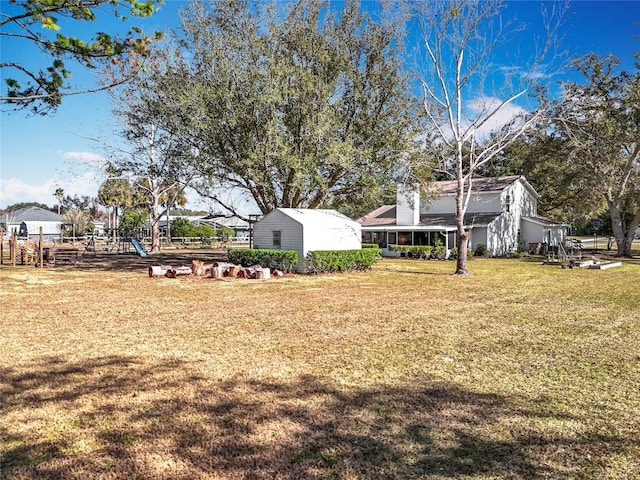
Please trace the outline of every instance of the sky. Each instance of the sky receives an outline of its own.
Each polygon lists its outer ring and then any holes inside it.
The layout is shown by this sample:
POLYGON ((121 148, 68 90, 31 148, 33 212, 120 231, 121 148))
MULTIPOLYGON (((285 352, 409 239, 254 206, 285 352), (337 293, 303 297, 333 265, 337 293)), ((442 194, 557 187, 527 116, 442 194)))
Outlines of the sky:
MULTIPOLYGON (((116 145, 119 141, 116 136, 117 124, 111 114, 112 105, 106 92, 66 97, 56 112, 45 117, 29 115, 23 111, 12 113, 3 110, 0 114, 0 209, 20 202, 37 202, 52 206, 57 203, 54 193, 57 188, 63 188, 65 195, 96 196, 99 185, 104 179, 100 169, 107 155, 105 145, 116 145)), ((593 52, 603 55, 611 54, 622 60, 621 68, 633 70, 633 52, 640 52, 640 0, 614 1, 593 1, 571 1, 560 32, 561 47, 571 57, 593 52)), ((133 25, 141 26, 147 34, 157 30, 178 29, 178 9, 185 3, 181 0, 166 0, 159 12, 147 19, 133 19, 124 25, 109 15, 101 15, 96 22, 84 22, 91 32, 102 31, 112 32, 133 25)), ((539 32, 532 17, 539 14, 540 6, 539 2, 510 0, 504 15, 510 18, 515 17, 529 26, 517 37, 518 45, 513 48, 525 48, 539 32)), ((35 60, 31 51, 16 43, 3 40, 0 49, 2 61, 20 61, 26 64, 35 60)), ((94 86, 92 77, 80 68, 73 68, 73 80, 86 87, 94 86)), ((195 195, 188 195, 187 208, 209 210, 211 206, 198 200, 195 195)), ((10 13, 11 7, 7 0, 0 0, 0 11, 10 13)), ((556 76, 557 80, 573 79, 569 71, 556 76)), ((247 205, 244 213, 251 213, 251 205, 247 205)))

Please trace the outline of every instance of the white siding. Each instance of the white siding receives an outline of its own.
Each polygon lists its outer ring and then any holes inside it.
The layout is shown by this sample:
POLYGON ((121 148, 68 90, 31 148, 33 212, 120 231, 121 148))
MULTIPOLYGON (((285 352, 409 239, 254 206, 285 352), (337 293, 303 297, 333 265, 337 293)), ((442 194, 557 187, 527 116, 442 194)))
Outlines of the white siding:
POLYGON ((361 225, 334 211, 328 210, 298 209, 288 209, 284 208, 274 210, 254 225, 254 248, 273 249, 273 231, 281 231, 281 250, 294 250, 298 253, 299 261, 297 269, 302 271, 304 264, 304 260, 308 252, 314 250, 345 250, 361 248, 361 225))
POLYGON ((563 245, 566 241, 566 227, 562 226, 555 226, 543 225, 533 220, 524 218, 522 222, 522 236, 527 249, 530 242, 531 243, 546 243, 552 246, 563 245))
MULTIPOLYGON (((468 213, 494 213, 502 211, 501 194, 498 192, 491 192, 489 193, 476 193, 471 196, 467 210, 468 213)), ((456 209, 455 200, 455 196, 451 195, 446 195, 434 199, 429 203, 421 205, 421 214, 450 214, 455 213, 456 209)))
POLYGON ((277 209, 269 213, 254 225, 253 238, 253 244, 255 248, 262 249, 274 249, 273 240, 273 231, 281 231, 281 250, 293 250, 297 251, 299 259, 304 258, 303 251, 303 226, 277 209))
POLYGON ((453 196, 441 196, 433 199, 430 203, 426 203, 421 206, 420 214, 450 214, 456 212, 455 199, 453 196))
POLYGON ((544 243, 545 241, 542 227, 540 224, 530 221, 526 219, 523 219, 522 224, 522 237, 527 249, 530 242, 531 243, 544 243))
POLYGON ((487 227, 474 227, 471 231, 470 241, 468 247, 469 249, 474 250, 480 243, 486 247, 487 247, 487 227))
POLYGON ((418 189, 405 191, 403 188, 398 188, 397 194, 396 221, 397 225, 418 225, 420 221, 420 194, 418 189))

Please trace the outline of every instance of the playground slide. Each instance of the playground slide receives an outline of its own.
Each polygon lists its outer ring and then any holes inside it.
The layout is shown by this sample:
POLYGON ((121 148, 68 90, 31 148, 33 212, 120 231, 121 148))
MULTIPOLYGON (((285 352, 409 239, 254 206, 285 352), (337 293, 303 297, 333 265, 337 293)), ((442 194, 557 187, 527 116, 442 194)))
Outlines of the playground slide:
POLYGON ((137 238, 133 238, 132 237, 131 242, 135 249, 137 254, 142 257, 147 256, 147 252, 137 238))

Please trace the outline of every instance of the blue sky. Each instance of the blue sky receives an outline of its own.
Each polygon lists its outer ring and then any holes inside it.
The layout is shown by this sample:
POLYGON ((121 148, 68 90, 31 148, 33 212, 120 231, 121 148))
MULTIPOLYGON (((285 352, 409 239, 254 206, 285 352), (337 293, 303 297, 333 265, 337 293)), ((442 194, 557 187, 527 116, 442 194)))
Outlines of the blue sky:
MULTIPOLYGON (((103 179, 97 167, 105 156, 104 144, 118 144, 114 133, 117 127, 111 115, 111 105, 107 93, 94 93, 85 95, 66 97, 55 114, 45 117, 28 116, 24 112, 0 113, 0 209, 19 202, 33 201, 52 205, 56 203, 53 193, 58 187, 63 188, 66 194, 96 196, 98 187, 103 179)), ((594 52, 604 55, 612 54, 621 59, 623 68, 631 70, 633 66, 633 53, 640 50, 640 0, 622 1, 575 1, 571 3, 562 28, 562 47, 571 56, 594 52)), ((142 26, 147 33, 177 27, 177 11, 183 2, 176 0, 166 0, 159 13, 148 19, 133 19, 128 23, 142 26)), ((529 1, 510 1, 505 15, 533 25, 535 16, 539 15, 540 3, 529 1)), ((3 60, 32 58, 28 51, 19 50, 17 45, 3 41, 0 52, 3 60)), ((127 26, 115 21, 112 16, 102 14, 96 22, 88 25, 92 32, 103 30, 112 32, 115 25, 120 29, 127 26)), ((72 71, 74 80, 87 87, 92 87, 92 77, 76 67, 72 71)), ((538 33, 532 25, 517 37, 518 47, 525 46, 538 33)), ((187 208, 208 208, 205 204, 196 202, 194 196, 187 208)), ((0 0, 1 11, 9 11, 8 0, 0 0)), ((570 72, 557 77, 558 80, 569 79, 570 72)))

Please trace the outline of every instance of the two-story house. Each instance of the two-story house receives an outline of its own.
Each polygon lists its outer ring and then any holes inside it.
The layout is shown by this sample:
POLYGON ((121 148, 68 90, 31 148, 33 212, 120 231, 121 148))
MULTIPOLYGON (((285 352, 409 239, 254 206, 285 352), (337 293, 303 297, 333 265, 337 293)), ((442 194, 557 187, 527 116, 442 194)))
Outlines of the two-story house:
MULTIPOLYGON (((537 215, 538 194, 524 176, 505 176, 492 178, 475 178, 472 184, 471 195, 464 221, 465 227, 470 233, 469 249, 475 249, 480 243, 494 256, 502 256, 538 243, 548 247, 556 247, 565 243, 569 225, 537 215)), ((363 243, 378 243, 382 249, 383 255, 398 255, 389 249, 389 245, 434 245, 440 242, 449 251, 456 246, 455 199, 457 183, 453 181, 435 182, 435 193, 432 199, 422 202, 420 192, 398 189, 396 205, 385 205, 371 212, 358 220, 362 227, 363 243)))

